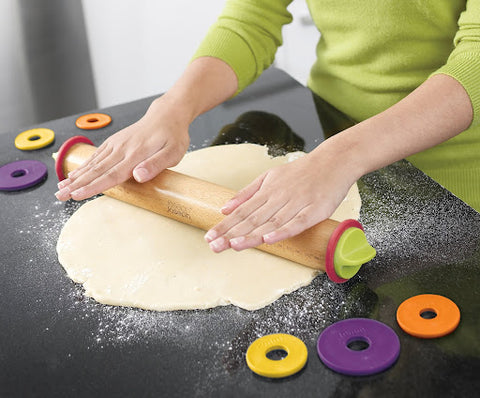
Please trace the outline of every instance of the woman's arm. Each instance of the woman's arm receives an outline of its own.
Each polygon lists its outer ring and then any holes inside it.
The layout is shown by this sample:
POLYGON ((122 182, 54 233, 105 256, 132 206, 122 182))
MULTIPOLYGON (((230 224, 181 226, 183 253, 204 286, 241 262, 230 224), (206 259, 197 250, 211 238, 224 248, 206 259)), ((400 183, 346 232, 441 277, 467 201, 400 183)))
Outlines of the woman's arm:
POLYGON ((104 191, 126 180, 132 176, 141 183, 151 179, 164 169, 176 165, 182 158, 189 146, 188 127, 196 117, 228 99, 237 91, 238 83, 236 75, 231 67, 222 60, 211 57, 201 57, 193 61, 174 85, 166 94, 153 101, 146 113, 140 120, 108 138, 82 166, 70 174, 67 179, 59 183, 59 190, 55 195, 60 200, 82 200, 104 191))
POLYGON ((272 0, 260 2, 247 2, 240 0, 229 0, 225 4, 222 14, 210 30, 195 54, 194 59, 181 77, 165 95, 154 101, 144 116, 139 121, 108 138, 88 161, 59 185, 59 192, 55 193, 59 200, 81 200, 101 192, 133 176, 139 182, 148 181, 164 169, 175 165, 181 160, 189 145, 188 127, 195 117, 228 99, 254 81, 273 61, 276 49, 282 44, 281 27, 291 21, 291 15, 286 8, 292 0, 272 0))
POLYGON ((212 250, 219 252, 231 247, 238 251, 264 243, 274 243, 297 234, 329 217, 342 201, 351 185, 363 175, 447 140, 467 129, 473 118, 473 110, 469 96, 461 84, 453 78, 444 74, 439 74, 431 77, 404 99, 383 112, 360 123, 328 139, 306 156, 292 163, 275 168, 265 173, 236 195, 222 210, 228 217, 204 235, 212 250))

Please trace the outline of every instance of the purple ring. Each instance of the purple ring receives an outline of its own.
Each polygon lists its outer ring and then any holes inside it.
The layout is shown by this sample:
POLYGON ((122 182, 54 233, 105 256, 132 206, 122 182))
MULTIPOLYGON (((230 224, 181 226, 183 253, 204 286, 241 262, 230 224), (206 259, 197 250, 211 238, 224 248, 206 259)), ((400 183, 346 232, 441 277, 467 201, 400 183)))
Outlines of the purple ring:
POLYGON ((4 165, 0 167, 0 190, 7 191, 19 191, 33 186, 39 183, 45 179, 47 175, 47 166, 42 162, 35 160, 22 160, 16 161, 4 165))
POLYGON ((397 334, 388 326, 376 320, 363 318, 353 318, 337 322, 326 328, 320 335, 317 344, 318 355, 324 364, 331 369, 339 373, 356 376, 372 375, 384 371, 394 364, 398 358, 400 351, 400 343, 397 334), (363 345, 362 349, 348 348, 353 344, 358 343, 363 345))

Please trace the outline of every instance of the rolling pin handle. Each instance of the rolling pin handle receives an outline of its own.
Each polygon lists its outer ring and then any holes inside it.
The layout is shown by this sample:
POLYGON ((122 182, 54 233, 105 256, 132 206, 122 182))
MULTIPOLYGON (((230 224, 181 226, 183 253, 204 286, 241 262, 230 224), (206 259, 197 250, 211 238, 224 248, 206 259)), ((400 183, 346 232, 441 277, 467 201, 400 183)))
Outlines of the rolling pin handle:
POLYGON ((326 262, 326 272, 328 276, 333 282, 340 283, 344 283, 354 276, 360 269, 362 265, 366 263, 375 257, 376 253, 375 249, 368 244, 362 225, 356 220, 350 219, 341 222, 332 234, 327 245, 326 262))

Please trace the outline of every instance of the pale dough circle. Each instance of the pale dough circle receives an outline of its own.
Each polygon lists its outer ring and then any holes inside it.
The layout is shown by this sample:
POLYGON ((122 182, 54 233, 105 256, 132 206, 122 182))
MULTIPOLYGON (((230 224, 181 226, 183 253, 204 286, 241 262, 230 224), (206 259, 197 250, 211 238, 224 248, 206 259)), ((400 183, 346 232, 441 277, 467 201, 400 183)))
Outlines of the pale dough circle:
MULTIPOLYGON (((150 310, 204 309, 222 305, 232 304, 248 310, 259 309, 271 303, 280 297, 310 283, 319 272, 309 268, 255 249, 238 252, 231 250, 218 254, 213 253, 203 239, 204 231, 195 228, 111 198, 104 196, 88 202, 75 212, 62 229, 57 245, 58 258, 70 278, 84 286, 85 294, 104 304, 137 307, 150 310)), ((174 170, 238 190, 269 168, 294 160, 304 153, 298 152, 281 157, 269 158, 266 147, 252 144, 240 144, 209 147, 188 153, 174 170)), ((360 198, 355 184, 334 217, 339 220, 347 218, 359 218, 360 198)))

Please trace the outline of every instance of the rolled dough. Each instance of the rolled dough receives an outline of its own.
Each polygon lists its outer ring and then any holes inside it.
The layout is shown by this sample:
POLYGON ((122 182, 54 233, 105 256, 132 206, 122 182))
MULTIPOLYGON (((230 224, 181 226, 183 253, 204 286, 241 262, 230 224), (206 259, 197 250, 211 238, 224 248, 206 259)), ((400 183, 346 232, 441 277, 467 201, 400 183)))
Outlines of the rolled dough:
MULTIPOLYGON (((204 309, 221 305, 233 304, 248 310, 259 309, 271 303, 280 297, 310 283, 318 271, 254 249, 238 252, 230 250, 219 254, 213 253, 203 239, 204 231, 192 227, 108 197, 104 196, 88 202, 75 212, 63 227, 57 245, 58 258, 70 278, 84 286, 85 294, 104 304, 138 307, 150 310, 204 309)), ((262 172, 274 166, 291 161, 305 154, 298 152, 270 159, 266 147, 252 144, 239 144, 209 147, 188 153, 174 170, 238 190, 250 182, 262 172)), ((360 197, 355 184, 335 215, 335 219, 358 218, 360 206, 360 197)))

